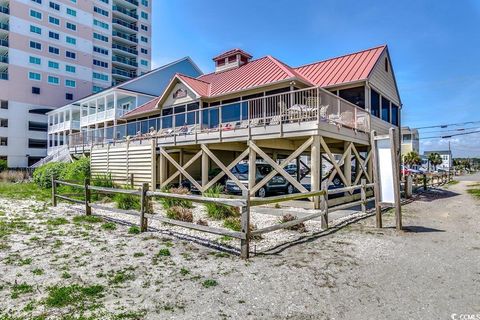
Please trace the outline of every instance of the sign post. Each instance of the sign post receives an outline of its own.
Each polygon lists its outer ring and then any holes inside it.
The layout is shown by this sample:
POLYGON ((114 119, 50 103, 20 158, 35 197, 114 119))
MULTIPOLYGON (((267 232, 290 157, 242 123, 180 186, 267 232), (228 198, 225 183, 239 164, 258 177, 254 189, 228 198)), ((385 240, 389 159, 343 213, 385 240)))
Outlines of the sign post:
POLYGON ((376 217, 376 224, 378 228, 382 227, 381 207, 391 207, 395 208, 396 226, 397 230, 402 230, 402 222, 400 196, 400 180, 399 155, 398 130, 394 128, 390 128, 388 135, 376 135, 375 131, 372 131, 371 138, 371 145, 373 153, 374 185, 376 217))

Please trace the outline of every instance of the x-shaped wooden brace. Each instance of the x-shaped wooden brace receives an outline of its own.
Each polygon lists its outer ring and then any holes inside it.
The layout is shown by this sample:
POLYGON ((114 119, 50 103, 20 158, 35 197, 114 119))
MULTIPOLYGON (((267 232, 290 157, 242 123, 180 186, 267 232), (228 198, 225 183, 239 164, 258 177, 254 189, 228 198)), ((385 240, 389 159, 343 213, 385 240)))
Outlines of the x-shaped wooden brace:
POLYGON ((231 173, 231 169, 240 161, 248 155, 249 149, 246 150, 231 163, 227 167, 210 151, 206 145, 202 144, 201 147, 203 152, 205 152, 217 165, 222 171, 208 183, 204 186, 202 192, 207 190, 217 182, 223 175, 227 175, 237 186, 241 188, 242 191, 247 191, 247 189, 238 179, 235 175, 231 173))
POLYGON ((163 148, 160 148, 160 151, 163 156, 176 167, 178 171, 177 171, 164 182, 161 186, 161 188, 165 187, 179 175, 182 174, 201 192, 203 192, 204 191, 202 187, 186 170, 189 166, 195 162, 202 154, 202 150, 201 150, 195 154, 195 156, 182 166, 175 161, 163 148))
POLYGON ((370 153, 369 151, 364 161, 360 156, 360 155, 353 144, 352 145, 352 150, 354 153, 359 163, 359 166, 356 166, 360 168, 361 169, 357 171, 357 175, 355 180, 354 185, 358 185, 359 182, 361 178, 362 173, 362 171, 365 176, 366 177, 368 182, 371 182, 371 179, 367 171, 366 166, 367 165, 371 155, 371 150, 370 153))
MULTIPOLYGON (((345 185, 346 186, 348 185, 347 180, 344 175, 338 164, 343 162, 346 158, 348 149, 343 153, 342 159, 338 162, 335 159, 328 146, 322 137, 320 137, 320 142, 322 147, 325 151, 326 152, 329 159, 329 160, 334 167, 327 181, 327 185, 332 181, 335 176, 336 173, 338 173, 341 179, 345 185)), ((351 144, 350 144, 348 148, 351 148, 351 144)))
POLYGON ((301 192, 308 192, 308 190, 299 182, 288 173, 284 169, 285 166, 297 157, 311 145, 313 141, 313 137, 310 137, 306 142, 301 145, 298 149, 280 163, 282 164, 278 164, 266 154, 253 142, 249 140, 249 146, 262 158, 269 164, 273 167, 273 170, 268 174, 258 183, 250 190, 250 195, 255 195, 255 193, 276 175, 279 174, 281 175, 296 188, 301 192))

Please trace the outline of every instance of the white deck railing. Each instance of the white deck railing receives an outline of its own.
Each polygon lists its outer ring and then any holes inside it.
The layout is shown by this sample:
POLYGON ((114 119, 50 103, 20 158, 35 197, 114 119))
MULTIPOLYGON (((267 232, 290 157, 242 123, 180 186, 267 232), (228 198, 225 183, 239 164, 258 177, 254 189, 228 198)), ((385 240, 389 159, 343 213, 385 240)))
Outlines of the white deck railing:
POLYGON ((90 130, 70 135, 69 146, 73 146, 99 144, 124 140, 128 137, 163 137, 247 128, 262 126, 274 126, 285 123, 306 122, 315 121, 319 123, 323 122, 339 126, 343 126, 365 132, 370 132, 370 114, 363 109, 321 88, 315 87, 230 103, 202 109, 190 110, 185 112, 151 118, 146 120, 131 122, 120 125, 90 130))

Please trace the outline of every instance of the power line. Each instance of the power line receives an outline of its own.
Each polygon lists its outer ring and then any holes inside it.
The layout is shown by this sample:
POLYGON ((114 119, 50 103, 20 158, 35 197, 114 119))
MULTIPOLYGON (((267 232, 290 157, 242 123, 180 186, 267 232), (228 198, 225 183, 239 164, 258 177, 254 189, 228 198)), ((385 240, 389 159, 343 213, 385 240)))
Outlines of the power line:
POLYGON ((419 127, 415 129, 421 130, 419 129, 437 128, 446 128, 450 126, 456 126, 472 124, 480 123, 480 120, 476 121, 472 121, 460 123, 455 123, 449 124, 437 125, 429 126, 419 127))
POLYGON ((469 130, 480 129, 480 127, 472 127, 468 128, 463 128, 448 130, 441 130, 427 131, 423 132, 423 134, 432 133, 442 133, 453 132, 464 131, 469 130))
POLYGON ((469 132, 454 134, 452 134, 444 136, 439 136, 429 137, 419 138, 422 139, 447 139, 456 136, 468 135, 471 134, 480 133, 480 130, 478 130, 476 131, 469 132))

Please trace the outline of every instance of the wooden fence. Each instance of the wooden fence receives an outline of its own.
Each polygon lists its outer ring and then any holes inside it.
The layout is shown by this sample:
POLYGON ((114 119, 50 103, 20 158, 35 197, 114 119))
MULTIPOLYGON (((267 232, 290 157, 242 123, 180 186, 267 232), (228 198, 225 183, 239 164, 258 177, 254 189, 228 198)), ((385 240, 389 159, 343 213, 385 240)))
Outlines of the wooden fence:
POLYGON ((252 237, 297 225, 306 221, 321 217, 321 224, 323 229, 328 229, 328 212, 360 205, 362 212, 366 212, 366 204, 374 198, 367 198, 369 188, 373 188, 374 184, 366 184, 366 180, 362 179, 361 184, 340 189, 327 190, 326 184, 321 185, 323 190, 264 198, 252 198, 247 192, 240 198, 215 198, 198 195, 185 195, 153 191, 149 191, 148 183, 143 183, 140 189, 125 189, 94 186, 90 184, 90 179, 86 179, 83 183, 76 181, 65 181, 52 179, 52 205, 57 206, 57 199, 84 205, 86 215, 92 215, 92 209, 98 209, 135 216, 139 219, 140 231, 145 232, 148 227, 148 220, 150 219, 177 226, 208 233, 232 237, 240 240, 240 254, 242 258, 249 258, 250 250, 250 241, 252 237), (194 223, 181 221, 168 218, 161 215, 148 212, 148 203, 152 197, 185 200, 203 204, 210 203, 218 204, 240 208, 241 231, 233 231, 228 229, 199 225, 194 223), (274 204, 293 200, 304 199, 313 197, 320 197, 320 210, 309 210, 307 215, 294 220, 277 224, 256 230, 250 230, 250 224, 251 208, 255 206, 274 204), (140 211, 117 209, 92 203, 92 191, 104 194, 125 194, 140 197, 140 211), (347 193, 353 194, 356 190, 360 190, 360 200, 335 206, 329 208, 328 195, 347 193), (60 194, 57 186, 67 186, 81 190, 81 193, 60 194), (81 195, 82 200, 78 199, 81 195))

